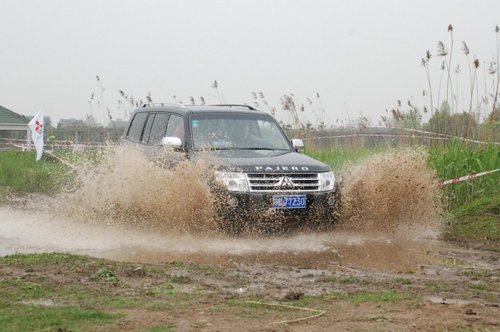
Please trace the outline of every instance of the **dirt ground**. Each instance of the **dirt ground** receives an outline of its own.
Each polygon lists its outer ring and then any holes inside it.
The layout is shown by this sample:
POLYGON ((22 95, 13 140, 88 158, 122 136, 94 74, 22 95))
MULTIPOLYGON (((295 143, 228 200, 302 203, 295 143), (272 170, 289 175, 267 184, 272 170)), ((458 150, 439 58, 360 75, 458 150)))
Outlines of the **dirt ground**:
MULTIPOLYGON (((120 330, 147 330, 161 325, 175 331, 201 330, 206 331, 372 331, 500 331, 499 305, 500 283, 500 258, 497 252, 473 249, 440 240, 438 232, 412 229, 407 235, 370 232, 366 233, 337 229, 328 233, 305 233, 273 238, 241 238, 190 236, 174 236, 170 234, 118 228, 114 226, 82 224, 40 215, 0 207, 0 255, 18 252, 68 252, 107 259, 96 264, 98 258, 87 258, 86 264, 1 265, 0 275, 3 280, 29 280, 71 288, 81 288, 119 298, 128 298, 142 304, 107 309, 125 315, 120 323, 105 328, 120 330), (114 286, 94 277, 99 264, 110 264, 119 283, 114 286), (279 305, 307 308, 313 311, 283 307, 279 305)), ((53 305, 54 299, 45 299, 36 305, 53 305)))

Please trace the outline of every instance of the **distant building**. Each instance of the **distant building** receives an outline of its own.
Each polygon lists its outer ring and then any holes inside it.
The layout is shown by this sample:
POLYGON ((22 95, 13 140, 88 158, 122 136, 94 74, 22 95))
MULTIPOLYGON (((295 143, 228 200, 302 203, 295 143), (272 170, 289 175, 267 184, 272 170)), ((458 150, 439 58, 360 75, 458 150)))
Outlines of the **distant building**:
POLYGON ((29 120, 24 116, 16 113, 0 105, 0 138, 27 139, 30 135, 28 125, 29 120))

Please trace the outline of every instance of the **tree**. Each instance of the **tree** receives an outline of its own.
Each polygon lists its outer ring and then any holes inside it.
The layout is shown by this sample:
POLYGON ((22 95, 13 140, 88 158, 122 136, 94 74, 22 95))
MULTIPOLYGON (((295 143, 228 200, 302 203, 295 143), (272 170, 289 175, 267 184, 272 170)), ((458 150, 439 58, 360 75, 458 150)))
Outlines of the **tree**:
POLYGON ((464 112, 460 113, 450 114, 450 107, 447 102, 443 102, 439 111, 434 114, 429 121, 428 126, 428 130, 437 133, 466 138, 469 137, 473 137, 475 132, 477 132, 477 122, 471 114, 464 112))

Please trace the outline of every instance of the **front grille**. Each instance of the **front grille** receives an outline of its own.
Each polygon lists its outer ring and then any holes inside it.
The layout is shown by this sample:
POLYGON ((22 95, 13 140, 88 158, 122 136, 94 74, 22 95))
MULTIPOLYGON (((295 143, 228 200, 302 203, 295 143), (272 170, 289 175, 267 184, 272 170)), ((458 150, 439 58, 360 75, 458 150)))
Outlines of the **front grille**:
POLYGON ((250 191, 259 192, 293 192, 318 191, 320 187, 319 181, 317 173, 248 173, 247 175, 250 186, 250 191))

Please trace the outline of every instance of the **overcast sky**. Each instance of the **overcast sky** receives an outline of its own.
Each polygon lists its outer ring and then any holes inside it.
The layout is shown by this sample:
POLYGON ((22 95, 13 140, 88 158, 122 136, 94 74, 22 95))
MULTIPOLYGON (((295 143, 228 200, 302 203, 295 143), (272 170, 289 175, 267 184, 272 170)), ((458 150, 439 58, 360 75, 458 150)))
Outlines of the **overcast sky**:
MULTIPOLYGON (((427 49, 435 56, 437 41, 442 40, 449 48, 451 36, 446 27, 452 23, 455 44, 453 56, 463 69, 458 76, 458 106, 468 108, 468 71, 464 56, 460 50, 462 41, 466 41, 471 51, 471 57, 478 56, 482 68, 496 58, 495 25, 500 25, 500 0, 462 1, 405 1, 401 0, 357 1, 268 0, 256 1, 222 0, 138 1, 126 0, 42 1, 0 0, 0 105, 22 114, 31 115, 41 110, 55 122, 62 118, 84 118, 91 112, 100 121, 105 116, 96 103, 101 98, 115 119, 124 117, 128 109, 118 104, 120 89, 137 99, 143 99, 150 92, 154 102, 173 102, 173 96, 187 104, 192 95, 198 104, 200 95, 209 103, 218 103, 219 99, 212 85, 216 79, 225 101, 233 103, 254 103, 252 92, 262 92, 270 106, 280 107, 280 95, 294 93, 297 105, 304 104, 311 122, 317 122, 312 110, 321 106, 325 111, 325 122, 332 124, 338 119, 357 118, 362 114, 376 124, 385 109, 394 107, 398 98, 404 102, 409 99, 417 106, 429 105, 429 98, 421 94, 428 89, 424 68, 419 64, 427 49), (313 106, 308 105, 308 96, 314 102, 313 106), (99 83, 105 89, 102 98, 99 83), (94 100, 88 103, 93 92, 94 100)), ((430 64, 435 103, 438 92, 441 60, 433 57, 430 64)), ((484 83, 484 70, 480 72, 480 82, 484 83)))

